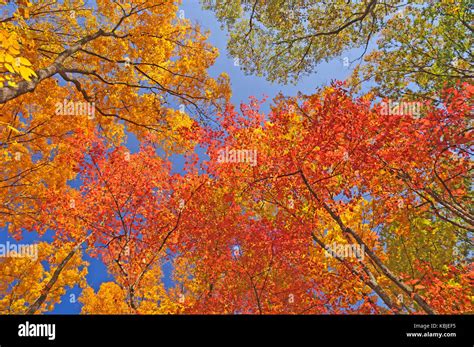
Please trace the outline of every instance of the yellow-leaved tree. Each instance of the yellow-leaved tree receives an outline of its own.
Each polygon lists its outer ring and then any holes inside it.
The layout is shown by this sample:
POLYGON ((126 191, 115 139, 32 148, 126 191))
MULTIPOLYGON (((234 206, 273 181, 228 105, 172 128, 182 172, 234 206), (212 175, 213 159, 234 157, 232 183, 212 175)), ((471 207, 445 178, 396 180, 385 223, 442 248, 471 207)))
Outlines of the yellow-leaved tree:
MULTIPOLYGON (((212 78, 207 71, 218 55, 218 51, 207 42, 207 34, 185 17, 176 0, 152 1, 133 0, 127 1, 99 0, 94 3, 78 0, 61 2, 16 0, 9 2, 2 0, 0 4, 2 13, 0 21, 0 164, 2 168, 0 178, 0 228, 7 228, 10 235, 20 239, 25 230, 33 228, 47 193, 61 191, 76 177, 79 160, 92 144, 97 133, 111 146, 123 143, 129 134, 153 142, 169 153, 192 149, 196 139, 195 127, 221 108, 230 96, 228 78, 225 74, 212 78)), ((12 261, 5 263, 18 278, 22 272, 33 278, 24 283, 36 282, 35 290, 30 292, 28 302, 33 305, 35 295, 42 300, 28 310, 32 313, 43 311, 45 303, 57 303, 57 297, 50 298, 52 292, 61 293, 60 287, 74 283, 63 278, 66 272, 72 270, 75 263, 69 259, 48 288, 47 273, 38 262, 12 261)), ((2 286, 0 312, 25 311, 24 303, 18 303, 13 292, 19 286, 2 286)), ((77 233, 77 237, 62 238, 60 242, 71 242, 72 247, 61 256, 78 256, 84 241, 77 233)), ((37 230, 41 236, 47 229, 57 234, 55 225, 45 224, 37 230)))

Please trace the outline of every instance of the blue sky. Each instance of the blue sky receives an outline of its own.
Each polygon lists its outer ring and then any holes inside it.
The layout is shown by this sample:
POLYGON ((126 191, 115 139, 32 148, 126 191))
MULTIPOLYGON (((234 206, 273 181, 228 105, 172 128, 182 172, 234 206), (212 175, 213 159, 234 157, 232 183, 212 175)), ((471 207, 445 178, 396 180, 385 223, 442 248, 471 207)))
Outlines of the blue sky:
MULTIPOLYGON (((184 0, 180 10, 184 11, 185 17, 199 24, 202 29, 210 30, 209 42, 219 49, 220 55, 215 64, 210 70, 211 76, 216 77, 222 72, 226 72, 230 77, 233 95, 231 100, 234 105, 248 102, 250 96, 255 96, 258 100, 268 96, 266 104, 261 108, 268 112, 271 99, 281 92, 286 95, 296 95, 298 91, 305 93, 311 93, 318 87, 329 84, 332 79, 344 80, 350 75, 351 67, 345 67, 343 63, 343 57, 347 56, 350 61, 360 56, 360 50, 351 50, 341 57, 319 65, 316 72, 301 79, 297 85, 283 85, 266 81, 263 77, 245 75, 238 66, 234 66, 234 59, 228 56, 226 49, 227 35, 215 18, 212 12, 202 10, 197 0, 184 0)), ((90 263, 87 279, 88 284, 97 291, 103 282, 112 281, 113 277, 107 273, 106 268, 100 260, 91 258, 86 255, 85 259, 90 263)), ((80 313, 81 305, 77 300, 82 292, 77 286, 67 290, 61 301, 50 314, 75 314, 80 313), (77 302, 71 302, 71 294, 77 302)), ((172 286, 171 276, 172 268, 169 263, 164 266, 165 286, 172 286)), ((133 154, 138 148, 138 141, 130 134, 127 146, 133 154)), ((39 238, 35 233, 25 233, 25 237, 20 243, 35 243, 39 238)), ((174 172, 180 172, 183 163, 182 157, 173 157, 174 172)), ((4 243, 8 241, 17 243, 3 231, 0 235, 0 242, 4 243)), ((48 232, 42 240, 48 241, 52 239, 53 232, 48 232)), ((77 188, 77 181, 70 184, 77 188)))
MULTIPOLYGON (((220 73, 225 72, 230 76, 232 87, 233 96, 231 101, 237 106, 242 102, 247 102, 250 96, 254 96, 260 99, 264 96, 268 96, 271 99, 280 92, 286 95, 296 95, 298 91, 305 93, 313 92, 317 87, 331 83, 331 79, 339 79, 343 80, 349 76, 351 67, 348 68, 343 66, 343 57, 319 65, 316 72, 300 80, 297 85, 285 85, 267 82, 263 77, 245 75, 238 66, 234 66, 234 59, 229 57, 226 50, 227 38, 227 32, 223 30, 211 11, 202 10, 197 0, 184 0, 180 8, 184 13, 185 17, 195 22, 199 23, 202 28, 210 30, 210 35, 209 40, 213 45, 219 49, 220 55, 215 64, 210 70, 212 76, 217 77, 220 73)), ((347 51, 347 56, 350 61, 357 58, 360 54, 360 50, 347 51)), ((269 102, 267 102, 265 106, 268 111, 269 102)))

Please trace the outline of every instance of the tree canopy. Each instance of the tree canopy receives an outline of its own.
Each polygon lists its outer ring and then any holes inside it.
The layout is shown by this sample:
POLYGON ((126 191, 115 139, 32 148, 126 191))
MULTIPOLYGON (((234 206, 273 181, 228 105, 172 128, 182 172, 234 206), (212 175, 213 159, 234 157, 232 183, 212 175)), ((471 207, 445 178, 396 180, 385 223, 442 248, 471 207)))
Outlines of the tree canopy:
POLYGON ((227 1, 221 0, 202 0, 204 7, 211 9, 229 32, 228 50, 230 55, 239 59, 244 71, 265 76, 269 81, 286 82, 297 82, 301 77, 314 71, 319 63, 342 56, 341 65, 354 65, 353 85, 359 86, 360 80, 372 80, 378 85, 374 88, 380 95, 400 97, 413 95, 433 98, 442 88, 455 85, 458 80, 465 81, 472 80, 474 76, 472 61, 473 48, 472 4, 468 1, 412 1, 382 0, 348 1, 342 0, 330 1, 298 0, 292 1, 278 0, 272 1, 250 0, 227 1), (361 56, 349 58, 350 49, 359 48, 363 50, 361 56))
POLYGON ((208 33, 179 13, 179 1, 97 1, 95 7, 83 1, 55 2, 18 0, 10 3, 3 1, 0 28, 0 227, 3 233, 19 242, 33 236, 36 242, 10 252, 10 244, 0 244, 0 314, 47 313, 67 298, 69 288, 79 286, 82 314, 238 314, 459 314, 472 312, 472 233, 474 229, 472 182, 473 135, 472 118, 472 30, 468 3, 402 4, 397 1, 213 1, 204 3, 230 31, 229 50, 249 73, 262 74, 274 81, 296 80, 322 61, 338 57, 349 48, 362 47, 366 60, 348 81, 334 81, 307 94, 274 96, 267 111, 261 106, 268 101, 253 98, 239 106, 231 104, 230 78, 224 73, 215 78, 208 72, 220 53, 208 42, 208 33), (111 278, 96 289, 88 280, 91 258, 102 262, 111 278), (184 167, 178 171, 174 168, 176 153, 184 157, 184 167), (377 49, 365 52, 371 39, 378 37, 377 49), (376 79, 375 89, 364 86, 368 77, 376 79), (129 139, 138 141, 138 150, 131 151, 129 139))

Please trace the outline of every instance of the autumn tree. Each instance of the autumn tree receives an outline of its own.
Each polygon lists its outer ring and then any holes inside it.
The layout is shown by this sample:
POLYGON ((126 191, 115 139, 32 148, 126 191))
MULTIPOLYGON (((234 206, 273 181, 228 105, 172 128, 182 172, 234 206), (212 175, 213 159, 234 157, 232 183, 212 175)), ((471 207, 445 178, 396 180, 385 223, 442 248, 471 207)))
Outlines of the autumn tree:
POLYGON ((319 63, 335 58, 346 58, 345 65, 357 64, 353 80, 354 85, 358 85, 361 79, 376 81, 376 90, 380 95, 398 97, 406 96, 431 97, 445 87, 455 85, 459 80, 466 81, 473 79, 472 56, 472 9, 469 1, 413 1, 409 2, 390 0, 342 1, 262 1, 258 0, 224 1, 214 1, 202 0, 204 8, 213 10, 218 18, 230 33, 228 45, 229 54, 236 58, 245 72, 265 76, 269 81, 295 82, 305 75, 315 71, 319 63), (348 51, 356 47, 363 53, 350 59, 348 51), (367 64, 358 64, 364 57, 367 64))
MULTIPOLYGON (((167 153, 189 150, 195 141, 194 132, 198 122, 204 122, 220 108, 230 95, 226 74, 214 79, 206 72, 219 53, 206 40, 208 35, 178 12, 178 1, 99 1, 94 6, 83 1, 63 2, 19 1, 2 2, 0 65, 0 128, 1 158, 0 227, 7 228, 10 235, 20 239, 24 231, 38 228, 40 215, 52 192, 65 192, 71 180, 77 179, 81 160, 93 146, 98 130, 109 146, 118 146, 127 139, 127 133, 133 133, 140 139, 149 138, 167 153)), ((63 243, 72 242, 72 250, 65 254, 66 268, 59 267, 59 278, 51 283, 43 281, 45 293, 56 290, 65 271, 74 264, 69 256, 74 257, 83 249, 85 240, 78 237, 60 238, 60 231, 45 222, 41 229, 50 228, 63 243)), ((33 308, 31 312, 41 312, 45 306, 41 303, 33 308)), ((22 262, 24 266, 39 266, 34 264, 22 262)), ((80 233, 81 228, 78 224, 75 233, 80 233)), ((48 302, 48 298, 42 297, 40 302, 48 302)))
MULTIPOLYGON (((382 29, 377 45, 377 49, 367 54, 364 59, 367 64, 359 64, 361 79, 366 80, 374 80, 378 85, 374 90, 379 94, 395 98, 418 99, 441 99, 440 91, 448 87, 455 87, 459 81, 471 81, 474 77, 474 71, 472 61, 474 43, 473 38, 474 28, 472 24, 472 4, 468 1, 434 1, 423 6, 414 4, 401 8, 399 12, 387 21, 386 28, 382 29)), ((355 75, 353 83, 361 83, 355 75)))
POLYGON ((180 175, 170 175, 170 163, 157 156, 154 148, 150 145, 143 147, 137 154, 132 154, 125 148, 107 148, 103 141, 98 140, 81 159, 79 169, 83 182, 79 189, 67 188, 63 191, 51 192, 45 200, 37 225, 40 234, 44 226, 54 228, 57 239, 67 242, 84 240, 85 251, 94 257, 100 258, 114 277, 114 283, 104 283, 96 295, 91 288, 87 288, 82 296, 85 313, 155 313, 176 312, 179 308, 178 300, 171 301, 163 286, 161 276, 161 266, 168 256, 167 251, 176 244, 176 235, 180 230, 183 211, 184 197, 180 197, 180 175), (50 227, 48 221, 53 221, 50 227))
POLYGON ((467 100, 472 97, 472 86, 466 85, 447 90, 444 108, 426 104, 422 116, 384 114, 370 96, 355 98, 339 83, 310 95, 276 98, 271 113, 267 116, 261 113, 256 99, 236 112, 230 104, 219 117, 220 128, 206 127, 196 133, 197 141, 207 148, 209 160, 201 162, 196 154, 188 153, 184 174, 170 174, 170 161, 157 155, 154 142, 145 141, 137 153, 129 153, 126 148, 110 146, 102 135, 93 136, 88 150, 82 153, 77 170, 82 178, 81 187, 50 191, 35 225, 37 233, 54 228, 58 242, 83 245, 85 251, 103 260, 115 281, 104 283, 98 291, 86 287, 81 298, 84 313, 237 313, 259 314, 280 313, 461 313, 473 311, 469 284, 472 271, 467 250, 472 246, 468 234, 472 229, 472 189, 469 182, 472 169, 469 146, 472 141, 467 100), (245 157, 223 160, 220 156, 224 150, 256 151, 256 165, 245 157), (173 264, 174 287, 165 289, 162 268, 165 261, 173 264), (349 247, 357 250, 351 255, 336 251, 334 247, 349 247))
POLYGON ((150 132, 165 150, 183 150, 192 139, 193 115, 199 120, 210 115, 229 94, 225 75, 213 80, 206 71, 217 56, 217 51, 206 42, 206 35, 186 19, 177 17, 177 4, 171 0, 160 3, 100 1, 95 8, 78 1, 68 4, 19 1, 3 7, 0 66, 2 70, 1 107, 2 182, 0 225, 15 229, 28 223, 24 219, 33 212, 46 187, 64 186, 66 181, 75 177, 72 153, 83 151, 84 147, 69 148, 67 138, 76 136, 79 128, 85 139, 98 127, 115 145, 124 140, 125 130, 134 132, 140 137, 150 132), (92 113, 88 114, 79 113, 74 106, 86 102, 92 113))
MULTIPOLYGON (((359 303, 363 308, 375 311, 441 313, 470 311, 472 307, 468 286, 470 270, 468 249, 473 246, 468 234, 473 228, 470 179, 472 170, 470 146, 472 134, 469 123, 470 108, 467 102, 472 96, 472 86, 464 85, 460 94, 454 89, 448 90, 444 108, 438 108, 427 104, 422 116, 382 114, 379 105, 371 106, 371 96, 355 99, 339 84, 312 95, 277 99, 270 115, 266 118, 258 110, 257 101, 241 108, 241 115, 230 108, 222 117, 222 133, 214 132, 209 137, 210 173, 218 178, 229 193, 247 213, 253 212, 261 224, 270 223, 272 230, 291 235, 291 248, 301 243, 314 250, 300 253, 298 257, 303 265, 299 273, 308 274, 320 264, 327 264, 327 268, 314 279, 321 289, 339 275, 351 284, 342 295, 347 302, 333 308, 337 312, 354 308, 359 303), (253 150, 258 151, 258 165, 253 166, 246 162, 222 164, 217 160, 219 151, 225 148, 253 150), (328 256, 334 244, 362 249, 363 253, 357 257, 328 256), (313 252, 313 266, 308 266, 304 259, 313 252), (440 276, 434 284, 432 272, 440 276)), ((275 240, 284 249, 283 236, 275 240)))
POLYGON ((365 47, 373 36, 381 36, 378 50, 366 55, 367 64, 361 67, 361 75, 377 79, 379 96, 415 94, 437 98, 437 102, 419 101, 416 114, 385 108, 389 100, 377 98, 375 93, 356 96, 351 83, 336 82, 309 95, 277 96, 266 115, 255 98, 237 108, 228 102, 230 91, 226 75, 213 79, 207 72, 219 53, 206 42, 207 35, 185 18, 176 1, 98 1, 93 7, 82 0, 63 3, 18 1, 3 4, 0 34, 0 140, 1 146, 0 227, 19 240, 29 231, 39 235, 37 258, 8 257, 0 259, 0 313, 42 313, 53 310, 69 287, 80 286, 83 314, 177 314, 181 313, 312 314, 459 314, 473 311, 471 250, 474 215, 472 207, 472 84, 461 81, 470 77, 467 3, 426 5, 372 0, 361 2, 264 1, 206 2, 231 30, 230 50, 250 72, 266 74, 270 80, 296 79, 322 60, 338 56, 350 47, 365 47), (95 289, 86 280, 88 256, 102 261, 112 278, 95 289), (171 155, 177 153, 184 155, 184 168, 176 173, 171 155), (389 71, 394 60, 403 71, 417 67, 409 73, 389 71), (126 141, 133 135, 140 143, 135 151, 126 141), (416 28, 425 28, 423 38, 415 41, 416 28), (166 278, 165 265, 172 268, 171 278, 166 278), (431 47, 441 36, 445 45, 431 47), (403 20, 411 21, 413 29, 403 26, 403 20), (446 68, 458 56, 454 69, 446 68), (399 42, 403 49, 391 49, 399 42))
MULTIPOLYGON (((187 157, 186 174, 173 177, 169 197, 159 195, 168 174, 153 166, 162 162, 145 149, 126 162, 122 150, 115 150, 105 159, 86 160, 87 181, 83 189, 81 207, 73 214, 60 215, 61 207, 48 213, 48 219, 66 218, 71 231, 84 218, 109 230, 101 242, 106 262, 116 276, 117 284, 107 283, 95 294, 88 288, 83 297, 85 312, 118 312, 105 302, 120 302, 120 313, 134 312, 239 313, 255 314, 294 313, 340 314, 345 313, 463 313, 472 311, 470 249, 472 245, 468 232, 472 231, 472 189, 469 182, 472 170, 470 146, 472 141, 467 100, 472 97, 472 86, 466 85, 447 90, 444 108, 426 104, 422 116, 384 114, 369 96, 355 99, 340 83, 310 95, 276 98, 270 115, 261 114, 256 100, 236 111, 230 105, 219 118, 220 128, 208 127, 199 132, 200 142, 208 148, 209 161, 199 163, 195 154, 187 157), (121 213, 129 220, 138 213, 149 218, 127 224, 135 241, 157 239, 142 251, 124 252, 124 226, 120 226, 121 213), (175 287, 164 291, 158 264, 168 260, 173 263, 175 287), (246 157, 220 158, 223 149, 257 152, 256 166, 246 157), (140 283, 134 288, 141 293, 132 311, 130 283, 140 283), (150 284, 136 280, 142 272, 156 279, 150 284), (357 249, 352 255, 336 251, 334 247, 357 249), (132 194, 135 186, 142 187, 137 197, 132 194), (100 225, 101 215, 113 216, 100 225), (166 255, 162 246, 168 249, 172 257, 166 255), (148 192, 158 185, 156 193, 148 192)), ((94 150, 91 154, 99 158, 106 153, 94 150)))
POLYGON ((9 257, 0 259, 0 313, 7 314, 43 313, 53 310, 55 305, 60 302, 62 297, 66 292, 67 287, 79 286, 85 288, 86 284, 85 277, 88 271, 88 263, 82 260, 81 254, 73 251, 76 245, 62 242, 51 243, 41 242, 36 245, 38 254, 36 259, 27 257, 9 257))

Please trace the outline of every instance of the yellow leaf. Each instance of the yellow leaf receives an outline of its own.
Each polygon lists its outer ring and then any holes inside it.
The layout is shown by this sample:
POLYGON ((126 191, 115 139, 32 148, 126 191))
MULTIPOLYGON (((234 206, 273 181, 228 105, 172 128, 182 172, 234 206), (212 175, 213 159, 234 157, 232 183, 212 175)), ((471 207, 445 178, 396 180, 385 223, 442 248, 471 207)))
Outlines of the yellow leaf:
POLYGON ((10 46, 8 50, 12 55, 17 55, 21 52, 20 51, 12 46, 10 46))
POLYGON ((36 73, 31 69, 27 67, 22 66, 19 68, 19 72, 22 77, 23 78, 27 81, 29 81, 32 79, 29 77, 33 76, 37 77, 36 73))
POLYGON ((7 125, 7 128, 14 132, 18 134, 21 134, 21 131, 17 130, 17 129, 10 125, 7 125))
POLYGON ((14 73, 14 69, 13 68, 10 64, 6 63, 5 62, 5 66, 8 71, 12 73, 14 73))
POLYGON ((27 66, 31 66, 32 65, 31 62, 27 59, 23 57, 19 57, 19 62, 20 60, 21 65, 27 66))
POLYGON ((11 54, 6 53, 5 56, 5 62, 10 63, 12 63, 14 59, 13 56, 9 55, 11 54))

